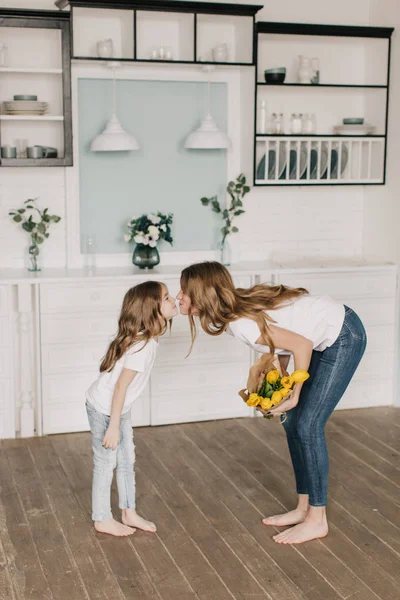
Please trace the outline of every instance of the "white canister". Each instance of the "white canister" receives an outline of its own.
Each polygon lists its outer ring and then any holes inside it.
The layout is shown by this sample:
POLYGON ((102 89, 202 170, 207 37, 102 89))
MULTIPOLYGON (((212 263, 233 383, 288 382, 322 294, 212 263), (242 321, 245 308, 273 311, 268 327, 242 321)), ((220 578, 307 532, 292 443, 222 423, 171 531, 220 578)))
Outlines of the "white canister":
POLYGON ((114 55, 114 47, 113 40, 111 38, 107 39, 101 40, 97 42, 97 52, 99 57, 102 58, 112 58, 114 55))

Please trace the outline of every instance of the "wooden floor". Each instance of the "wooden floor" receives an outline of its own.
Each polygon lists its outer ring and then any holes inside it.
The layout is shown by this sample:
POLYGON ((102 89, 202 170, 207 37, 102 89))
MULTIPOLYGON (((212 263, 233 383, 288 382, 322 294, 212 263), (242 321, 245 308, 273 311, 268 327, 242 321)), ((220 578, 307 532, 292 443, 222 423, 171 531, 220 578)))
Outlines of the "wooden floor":
MULTIPOLYGON (((89 434, 73 434, 1 442, 0 497, 0 599, 71 600, 97 599, 110 600, 187 600, 196 598, 203 600, 339 600, 400 600, 400 409, 369 409, 335 412, 327 428, 331 460, 329 517, 330 533, 326 539, 294 547, 278 545, 271 539, 275 529, 261 525, 261 517, 292 507, 295 499, 292 473, 283 431, 279 423, 258 418, 136 429, 138 511, 158 524, 158 535, 137 532, 131 538, 119 539, 95 533, 91 523, 91 443, 89 434)), ((115 515, 119 515, 115 490, 113 500, 115 515)))

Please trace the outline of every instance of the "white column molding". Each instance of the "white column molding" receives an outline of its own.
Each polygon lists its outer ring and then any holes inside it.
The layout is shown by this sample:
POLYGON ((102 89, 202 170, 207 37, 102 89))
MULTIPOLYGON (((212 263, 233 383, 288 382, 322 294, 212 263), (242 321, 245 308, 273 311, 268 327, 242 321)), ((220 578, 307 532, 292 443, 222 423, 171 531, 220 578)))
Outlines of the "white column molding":
POLYGON ((21 437, 33 437, 35 432, 34 421, 34 390, 32 374, 33 372, 33 358, 31 350, 32 346, 32 286, 28 283, 22 283, 18 285, 18 303, 19 325, 20 355, 20 401, 19 405, 20 411, 20 431, 21 437))

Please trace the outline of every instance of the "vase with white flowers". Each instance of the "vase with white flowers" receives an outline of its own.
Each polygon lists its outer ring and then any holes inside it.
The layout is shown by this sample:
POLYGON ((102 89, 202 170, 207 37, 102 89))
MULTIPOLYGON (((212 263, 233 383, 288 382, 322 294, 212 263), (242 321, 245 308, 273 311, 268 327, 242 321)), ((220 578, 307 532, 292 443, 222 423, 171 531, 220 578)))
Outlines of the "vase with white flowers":
POLYGON ((36 199, 29 199, 24 202, 24 207, 19 209, 15 209, 9 212, 14 222, 20 223, 22 227, 30 236, 30 243, 28 251, 30 263, 27 270, 36 272, 41 270, 38 264, 38 258, 41 244, 49 237, 48 229, 52 223, 58 223, 62 218, 56 215, 50 215, 47 208, 42 210, 37 207, 36 199))
POLYGON ((124 236, 125 242, 130 242, 134 241, 136 244, 132 258, 132 263, 142 269, 150 269, 159 264, 160 260, 157 245, 159 241, 164 240, 172 245, 173 241, 171 234, 171 227, 173 220, 173 214, 166 215, 158 212, 156 213, 144 214, 139 217, 134 217, 129 221, 127 225, 129 233, 124 236))

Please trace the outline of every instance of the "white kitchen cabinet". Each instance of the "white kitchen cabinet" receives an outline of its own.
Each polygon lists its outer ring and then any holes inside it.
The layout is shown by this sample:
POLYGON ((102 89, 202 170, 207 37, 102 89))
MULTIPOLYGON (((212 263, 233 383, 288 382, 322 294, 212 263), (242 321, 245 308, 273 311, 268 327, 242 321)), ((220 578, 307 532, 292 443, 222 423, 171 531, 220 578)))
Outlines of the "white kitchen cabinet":
POLYGON ((397 268, 380 269, 382 270, 366 271, 361 270, 323 273, 307 272, 281 272, 277 277, 277 282, 293 287, 304 287, 313 295, 329 295, 356 311, 363 322, 368 338, 366 351, 352 380, 337 408, 355 408, 390 405, 394 402, 396 371, 395 366, 398 339, 397 322, 398 301, 397 292, 397 268), (377 377, 378 369, 382 376, 377 377), (372 377, 376 380, 372 386, 372 377))
MULTIPOLYGON (((16 433, 23 435, 48 434, 88 430, 85 406, 85 392, 97 375, 100 362, 110 341, 117 331, 117 322, 124 294, 133 285, 150 278, 165 281, 173 294, 179 289, 178 269, 165 267, 153 273, 126 275, 111 270, 105 274, 89 277, 83 273, 28 277, 25 272, 16 280, 0 281, 0 437, 15 437, 16 433)), ((191 354, 187 356, 191 344, 188 320, 178 315, 174 320, 171 330, 161 337, 157 358, 147 387, 132 409, 133 426, 156 425, 252 415, 254 411, 246 406, 236 393, 246 385, 249 368, 257 357, 248 347, 227 335, 209 336, 200 330, 191 354)), ((268 263, 236 265, 234 272, 236 286, 247 287, 256 281, 306 287, 312 294, 328 294, 355 309, 365 324, 368 340, 366 353, 338 409, 390 405, 395 403, 395 383, 397 379, 397 268, 393 265, 346 268, 278 268, 268 263), (383 364, 385 376, 371 386, 371 377, 383 364)))

